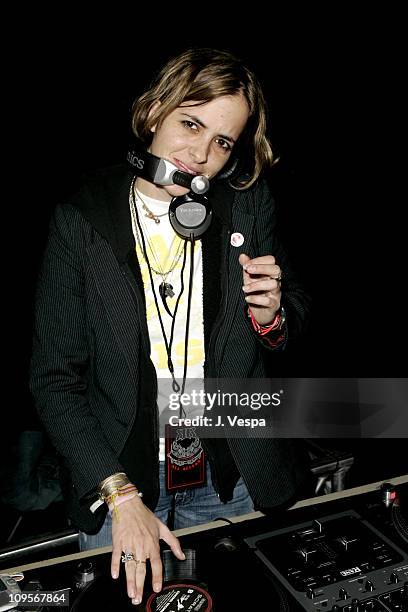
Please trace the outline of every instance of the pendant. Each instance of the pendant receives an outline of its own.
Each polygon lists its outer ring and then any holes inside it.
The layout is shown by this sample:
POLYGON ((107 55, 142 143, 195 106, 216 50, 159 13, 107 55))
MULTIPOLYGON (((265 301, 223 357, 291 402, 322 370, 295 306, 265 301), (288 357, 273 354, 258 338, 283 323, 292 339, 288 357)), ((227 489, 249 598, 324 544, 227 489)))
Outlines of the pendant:
POLYGON ((160 219, 150 211, 145 213, 145 217, 146 217, 155 221, 156 224, 158 224, 160 223, 160 219))
POLYGON ((173 286, 170 284, 163 281, 160 285, 159 288, 159 292, 165 309, 170 316, 173 317, 173 315, 169 309, 168 305, 167 304, 167 297, 173 298, 175 294, 173 290, 173 286))
POLYGON ((170 284, 163 281, 160 285, 160 293, 163 300, 163 296, 164 294, 164 298, 170 297, 171 299, 175 295, 173 290, 173 286, 170 284))

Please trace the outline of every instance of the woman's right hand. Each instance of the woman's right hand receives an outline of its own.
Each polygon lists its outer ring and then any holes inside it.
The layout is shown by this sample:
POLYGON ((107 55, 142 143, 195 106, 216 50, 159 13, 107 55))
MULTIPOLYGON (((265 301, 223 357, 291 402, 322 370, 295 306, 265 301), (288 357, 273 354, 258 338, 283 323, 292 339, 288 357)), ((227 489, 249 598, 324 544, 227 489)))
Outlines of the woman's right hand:
POLYGON ((133 553, 134 560, 124 562, 127 582, 127 592, 133 603, 138 604, 142 601, 144 584, 146 573, 146 559, 150 559, 153 590, 158 593, 162 587, 162 564, 160 554, 159 540, 163 539, 169 546, 178 559, 184 560, 185 556, 181 548, 179 540, 172 533, 165 524, 160 521, 144 504, 138 495, 118 506, 119 521, 113 514, 112 521, 112 550, 111 573, 113 578, 118 578, 120 569, 121 559, 123 552, 133 553))

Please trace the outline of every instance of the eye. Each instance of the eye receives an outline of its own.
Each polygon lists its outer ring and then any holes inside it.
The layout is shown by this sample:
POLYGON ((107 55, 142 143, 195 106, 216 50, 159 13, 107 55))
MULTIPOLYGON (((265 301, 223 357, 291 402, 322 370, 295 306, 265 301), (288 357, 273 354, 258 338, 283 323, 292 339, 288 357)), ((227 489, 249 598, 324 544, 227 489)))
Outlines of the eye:
POLYGON ((182 123, 186 128, 194 131, 198 131, 198 125, 192 121, 190 120, 183 120, 182 123))
POLYGON ((220 138, 216 140, 217 144, 224 150, 226 151, 230 151, 232 148, 230 144, 228 142, 221 138, 220 138))

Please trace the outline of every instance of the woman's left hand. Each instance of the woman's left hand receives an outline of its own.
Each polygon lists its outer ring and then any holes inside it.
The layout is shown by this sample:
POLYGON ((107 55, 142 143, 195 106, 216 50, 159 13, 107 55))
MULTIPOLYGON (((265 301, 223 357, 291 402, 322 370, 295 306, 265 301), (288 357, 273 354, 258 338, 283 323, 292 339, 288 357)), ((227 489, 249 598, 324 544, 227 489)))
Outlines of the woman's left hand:
POLYGON ((243 289, 246 301, 251 310, 254 317, 258 324, 264 326, 271 324, 274 319, 276 314, 280 307, 281 295, 281 283, 282 273, 280 267, 276 264, 275 259, 272 255, 267 255, 251 259, 245 254, 241 254, 239 258, 239 262, 243 267, 243 289))

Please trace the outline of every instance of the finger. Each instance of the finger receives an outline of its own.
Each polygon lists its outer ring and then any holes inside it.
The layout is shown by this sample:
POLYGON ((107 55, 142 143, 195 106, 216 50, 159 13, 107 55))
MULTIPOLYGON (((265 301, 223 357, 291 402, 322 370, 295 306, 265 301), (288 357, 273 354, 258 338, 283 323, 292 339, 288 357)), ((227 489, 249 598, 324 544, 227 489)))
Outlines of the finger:
POLYGON ((254 295, 246 296, 245 299, 249 306, 261 306, 266 308, 275 309, 279 309, 279 304, 275 296, 266 296, 263 294, 261 295, 254 295))
POLYGON ((121 556, 122 552, 121 548, 115 547, 114 547, 112 551, 111 564, 111 572, 112 578, 116 579, 119 575, 121 556))
POLYGON ((239 256, 239 263, 243 266, 249 262, 250 260, 249 256, 244 253, 241 253, 239 256))
POLYGON ((267 255, 263 256, 255 257, 245 262, 245 265, 275 265, 276 263, 275 257, 271 255, 267 255))
POLYGON ((279 278, 282 273, 280 267, 274 264, 253 264, 252 262, 246 265, 246 272, 249 274, 254 274, 263 275, 275 278, 279 278))
POLYGON ((249 275, 246 273, 245 268, 244 266, 249 265, 247 264, 251 261, 248 255, 241 253, 239 257, 239 263, 242 265, 243 269, 243 280, 244 284, 248 281, 249 275))
POLYGON ((143 595, 143 590, 146 574, 146 562, 144 557, 138 557, 139 562, 136 565, 136 570, 135 574, 136 578, 136 593, 134 599, 134 604, 138 604, 142 601, 143 595))
POLYGON ((127 593, 129 597, 133 599, 137 596, 136 579, 136 564, 134 560, 130 560, 125 563, 126 580, 127 586, 127 593))
POLYGON ((163 574, 162 569, 162 564, 160 555, 158 552, 150 556, 150 562, 152 574, 152 583, 154 592, 159 592, 162 587, 162 579, 163 581, 162 574, 163 574))
POLYGON ((160 532, 160 536, 170 547, 175 556, 181 560, 185 560, 185 555, 182 550, 180 543, 177 537, 173 535, 169 529, 164 525, 160 532))
POLYGON ((246 284, 242 287, 243 291, 247 294, 251 294, 255 292, 275 292, 280 289, 280 281, 273 279, 264 279, 252 282, 246 284))

